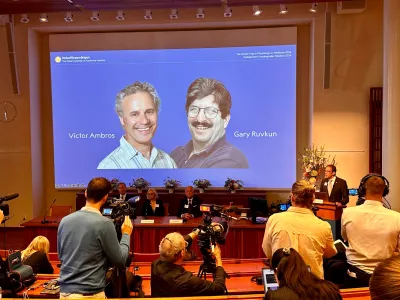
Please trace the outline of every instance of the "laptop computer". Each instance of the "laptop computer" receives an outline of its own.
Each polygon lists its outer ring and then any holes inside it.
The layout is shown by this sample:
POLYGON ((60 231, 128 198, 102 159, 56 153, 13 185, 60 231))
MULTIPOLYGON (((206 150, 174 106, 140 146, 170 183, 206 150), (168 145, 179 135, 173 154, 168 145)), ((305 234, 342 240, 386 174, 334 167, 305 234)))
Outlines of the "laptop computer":
POLYGON ((329 201, 329 197, 327 192, 315 192, 315 199, 320 199, 324 201, 328 201, 327 202, 329 201))
POLYGON ((265 293, 269 290, 276 290, 280 287, 279 286, 276 280, 273 270, 272 270, 268 268, 263 268, 262 271, 262 278, 264 287, 264 291, 265 293))

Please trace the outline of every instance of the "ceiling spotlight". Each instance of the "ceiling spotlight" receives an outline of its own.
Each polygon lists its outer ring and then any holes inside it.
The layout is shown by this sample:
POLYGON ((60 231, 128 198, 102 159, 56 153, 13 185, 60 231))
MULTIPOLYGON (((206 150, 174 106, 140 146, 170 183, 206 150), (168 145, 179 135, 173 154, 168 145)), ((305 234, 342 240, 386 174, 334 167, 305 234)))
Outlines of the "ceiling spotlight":
POLYGON ((73 22, 73 14, 70 12, 66 12, 65 16, 64 18, 65 22, 73 22))
POLYGON ((279 14, 282 15, 287 14, 288 12, 287 6, 284 4, 280 4, 280 10, 279 14))
POLYGON ((47 14, 44 13, 43 12, 39 18, 39 21, 42 22, 48 22, 48 18, 47 14))
POLYGON ((170 19, 177 19, 178 17, 178 10, 176 9, 172 9, 171 12, 170 16, 169 14, 170 19))
POLYGON ((73 4, 74 4, 74 1, 72 0, 67 0, 68 3, 73 4))
POLYGON ((21 23, 25 23, 25 24, 29 23, 29 18, 27 14, 22 14, 21 17, 20 21, 21 23))
POLYGON ((205 12, 203 8, 198 8, 197 11, 196 17, 199 18, 204 18, 205 16, 205 12))
POLYGON ((230 7, 226 6, 225 9, 224 13, 224 17, 228 17, 227 18, 232 16, 232 9, 230 7))
POLYGON ((149 20, 153 19, 152 18, 152 11, 148 9, 146 10, 145 11, 144 19, 149 20))
POLYGON ((125 16, 124 18, 125 15, 123 11, 121 10, 117 12, 117 14, 116 18, 118 21, 122 21, 125 20, 125 16))
POLYGON ((253 6, 253 15, 255 16, 259 16, 262 12, 262 10, 258 7, 260 6, 255 6, 257 5, 253 6))
POLYGON ((309 10, 309 12, 313 13, 317 13, 318 3, 314 2, 309 10))

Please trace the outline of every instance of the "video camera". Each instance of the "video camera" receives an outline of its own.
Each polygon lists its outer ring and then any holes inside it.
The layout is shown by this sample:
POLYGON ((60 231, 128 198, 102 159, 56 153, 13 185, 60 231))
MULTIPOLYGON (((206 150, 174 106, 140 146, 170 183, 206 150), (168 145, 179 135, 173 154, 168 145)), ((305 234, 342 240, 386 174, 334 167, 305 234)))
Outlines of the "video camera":
POLYGON ((111 218, 114 222, 116 228, 118 239, 120 240, 122 236, 121 230, 121 226, 124 221, 126 215, 131 219, 136 219, 136 202, 140 201, 140 196, 136 196, 126 200, 128 201, 123 200, 113 199, 109 200, 105 207, 102 210, 102 215, 111 218))
POLYGON ((140 201, 140 196, 136 196, 131 198, 126 201, 123 200, 113 199, 108 202, 109 204, 104 207, 102 213, 104 216, 108 216, 112 219, 114 220, 114 224, 122 220, 125 216, 129 216, 132 219, 136 218, 135 210, 136 202, 140 201))
POLYGON ((203 213, 203 223, 197 227, 199 229, 198 238, 198 244, 201 253, 203 257, 203 263, 200 267, 198 276, 202 278, 202 275, 206 276, 206 273, 210 273, 215 274, 216 270, 216 264, 215 260, 212 255, 212 248, 217 244, 225 244, 226 238, 228 234, 229 230, 229 226, 228 221, 234 217, 227 215, 222 206, 215 205, 211 204, 204 204, 200 206, 200 209, 203 213), (219 218, 218 222, 213 221, 215 216, 219 218))

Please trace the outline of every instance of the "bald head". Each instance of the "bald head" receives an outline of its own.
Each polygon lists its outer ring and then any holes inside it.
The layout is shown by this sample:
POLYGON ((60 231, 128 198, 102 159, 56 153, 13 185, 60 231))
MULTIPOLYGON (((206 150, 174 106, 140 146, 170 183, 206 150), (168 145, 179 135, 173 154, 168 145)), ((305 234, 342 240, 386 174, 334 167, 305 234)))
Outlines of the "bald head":
POLYGON ((179 259, 182 254, 182 258, 183 256, 182 250, 183 251, 184 251, 186 247, 186 243, 183 237, 180 233, 174 232, 166 235, 164 239, 160 242, 159 249, 160 255, 162 260, 165 261, 173 263, 179 259))
POLYGON ((194 193, 194 190, 192 186, 187 186, 185 190, 185 194, 187 198, 192 198, 194 193))

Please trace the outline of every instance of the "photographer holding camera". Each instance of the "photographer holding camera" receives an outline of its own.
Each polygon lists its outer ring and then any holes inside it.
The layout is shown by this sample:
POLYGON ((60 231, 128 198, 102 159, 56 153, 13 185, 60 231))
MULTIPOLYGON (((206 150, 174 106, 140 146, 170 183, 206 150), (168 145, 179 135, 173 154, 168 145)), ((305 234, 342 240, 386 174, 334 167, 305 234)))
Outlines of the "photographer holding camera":
POLYGON ((124 268, 129 253, 130 241, 130 237, 132 230, 132 223, 127 215, 121 227, 122 237, 120 242, 118 242, 117 235, 113 221, 103 216, 100 211, 101 207, 105 204, 109 193, 112 189, 111 184, 106 178, 101 177, 90 180, 85 193, 87 199, 86 204, 81 210, 73 213, 63 218, 59 226, 57 242, 58 252, 61 264, 60 273, 60 299, 89 297, 92 298, 105 298, 105 283, 108 260, 113 265, 120 268, 124 268))
POLYGON ((212 254, 215 258, 216 264, 216 270, 213 282, 201 278, 193 275, 192 272, 187 271, 181 266, 186 249, 189 249, 193 240, 197 238, 198 232, 192 232, 184 237, 179 233, 174 232, 166 235, 161 241, 159 246, 160 258, 154 261, 151 268, 151 297, 171 297, 194 296, 203 296, 222 295, 226 291, 225 280, 226 274, 222 266, 221 251, 217 243, 212 250, 212 254))

